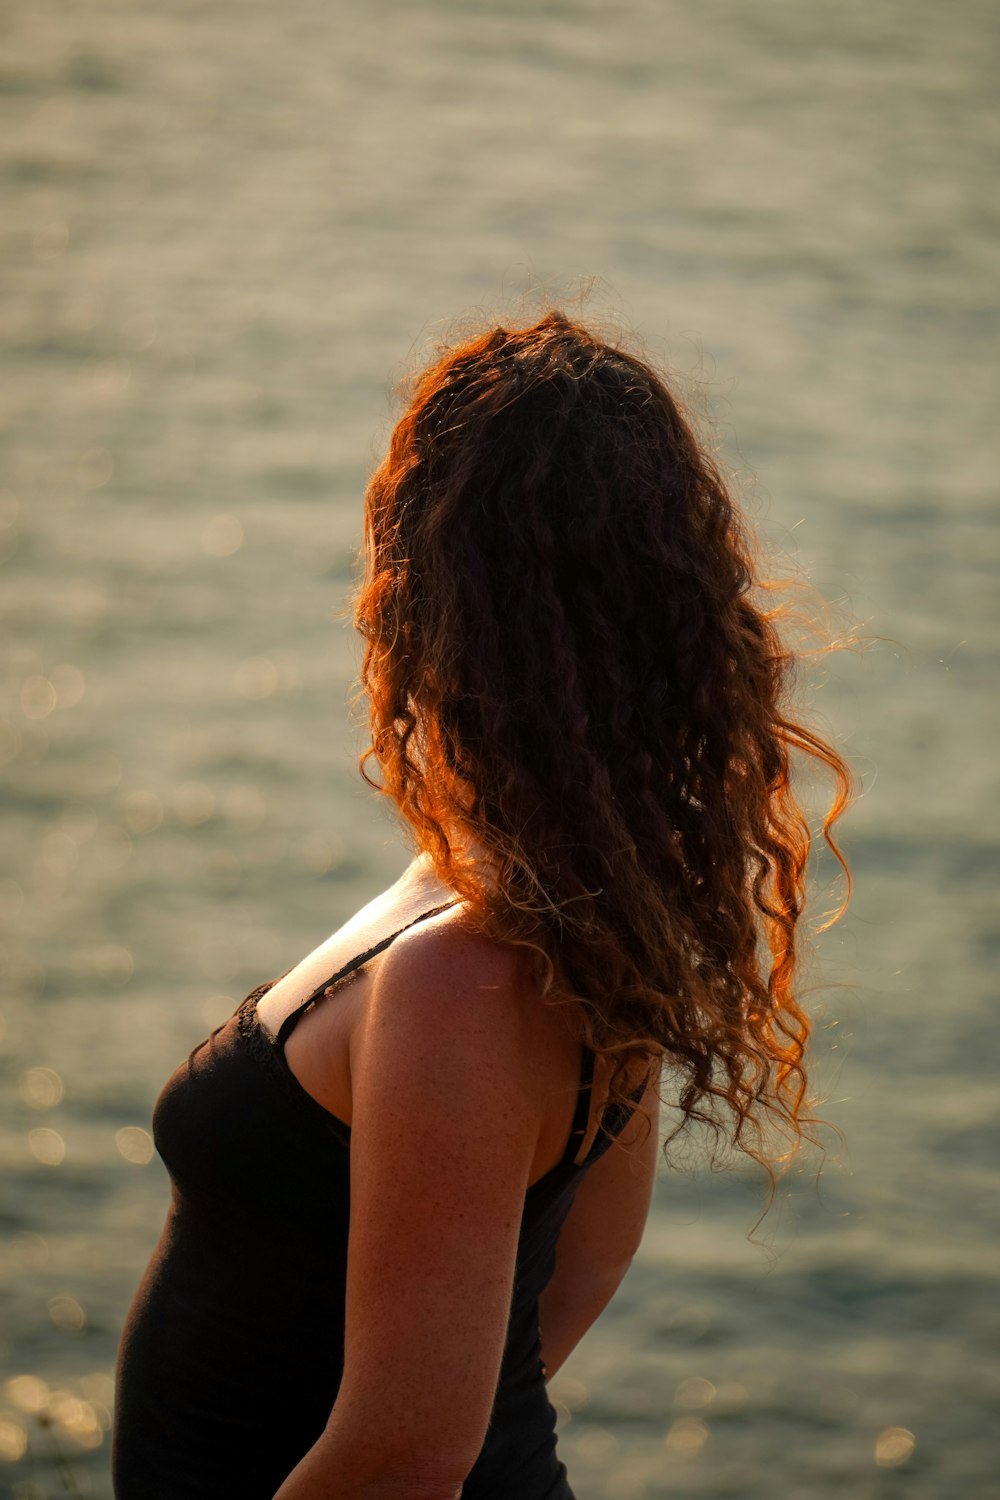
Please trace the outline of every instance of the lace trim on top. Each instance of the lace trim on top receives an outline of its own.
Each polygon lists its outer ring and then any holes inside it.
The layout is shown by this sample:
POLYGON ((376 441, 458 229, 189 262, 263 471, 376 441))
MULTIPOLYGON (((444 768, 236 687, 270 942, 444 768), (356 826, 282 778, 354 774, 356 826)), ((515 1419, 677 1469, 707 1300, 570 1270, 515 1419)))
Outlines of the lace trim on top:
POLYGON ((276 979, 259 986, 246 997, 235 1013, 237 1030, 253 1056, 261 1063, 276 1082, 283 1098, 300 1113, 309 1118, 345 1145, 349 1143, 350 1128, 328 1111, 313 1098, 294 1075, 269 1033, 264 1029, 257 1015, 257 1003, 277 981, 276 979))

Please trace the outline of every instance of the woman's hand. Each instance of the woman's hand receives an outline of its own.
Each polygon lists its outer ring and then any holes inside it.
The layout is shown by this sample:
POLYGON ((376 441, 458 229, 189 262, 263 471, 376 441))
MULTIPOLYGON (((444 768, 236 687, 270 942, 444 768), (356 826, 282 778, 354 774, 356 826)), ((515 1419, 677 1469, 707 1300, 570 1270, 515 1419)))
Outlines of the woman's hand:
POLYGON ((541 1091, 530 1087, 533 1071, 524 1012, 524 956, 437 919, 397 938, 374 971, 371 1004, 351 1059, 353 1095, 350 1228, 346 1298, 345 1364, 340 1390, 325 1432, 280 1488, 274 1500, 455 1500, 483 1445, 495 1394, 507 1328, 523 1202, 543 1115, 541 1091))

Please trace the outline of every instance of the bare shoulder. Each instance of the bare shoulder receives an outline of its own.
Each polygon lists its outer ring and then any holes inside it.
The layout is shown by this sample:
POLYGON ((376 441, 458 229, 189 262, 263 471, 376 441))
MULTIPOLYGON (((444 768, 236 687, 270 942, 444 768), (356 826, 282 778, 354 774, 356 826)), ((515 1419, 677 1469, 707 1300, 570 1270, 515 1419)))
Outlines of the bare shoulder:
POLYGON ((383 1006, 418 1010, 423 1021, 429 1020, 435 1011, 446 1013, 451 1021, 456 1007, 468 1014, 470 1023, 489 1014, 514 1021, 527 1014, 540 997, 532 977, 529 953, 524 947, 498 943, 470 926, 463 907, 453 907, 402 932, 381 958, 374 984, 383 1006))
POLYGON ((403 932, 382 955, 373 974, 370 999, 357 1047, 382 1051, 391 1036, 395 1045, 406 1047, 430 1076, 445 1080, 459 1071, 485 1082, 488 1074, 494 1085, 502 1078, 517 1091, 531 1092, 533 1047, 537 1041, 541 997, 532 975, 529 949, 498 943, 470 927, 462 908, 456 906, 403 932))

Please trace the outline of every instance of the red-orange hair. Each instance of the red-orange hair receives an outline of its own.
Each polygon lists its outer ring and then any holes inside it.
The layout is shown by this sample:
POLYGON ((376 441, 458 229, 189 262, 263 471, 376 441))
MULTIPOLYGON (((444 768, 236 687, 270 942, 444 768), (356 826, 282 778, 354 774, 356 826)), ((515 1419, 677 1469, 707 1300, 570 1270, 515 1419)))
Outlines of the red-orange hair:
POLYGON ((484 930, 501 940, 540 947, 562 992, 579 996, 582 1039, 612 1060, 611 1102, 619 1102, 648 1064, 665 1057, 679 1086, 681 1119, 709 1121, 763 1162, 761 1126, 771 1118, 796 1145, 807 1122, 805 1048, 810 1025, 795 996, 797 925, 802 914, 810 833, 790 780, 790 752, 805 752, 833 773, 835 789, 822 834, 847 873, 830 831, 852 796, 851 774, 835 748, 793 718, 787 699, 795 653, 779 636, 775 611, 756 604, 755 544, 722 479, 664 382, 646 363, 554 310, 530 327, 492 329, 443 353, 419 378, 366 495, 366 569, 354 616, 366 642, 361 682, 369 697, 372 744, 381 782, 446 882, 462 894, 484 930))

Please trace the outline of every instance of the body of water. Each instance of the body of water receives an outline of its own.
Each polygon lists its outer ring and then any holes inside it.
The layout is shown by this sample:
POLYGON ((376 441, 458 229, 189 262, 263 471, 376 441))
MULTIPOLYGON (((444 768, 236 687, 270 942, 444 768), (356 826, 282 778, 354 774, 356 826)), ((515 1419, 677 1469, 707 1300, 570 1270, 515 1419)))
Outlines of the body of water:
MULTIPOLYGON (((346 703, 357 655, 339 610, 350 587, 364 481, 389 427, 391 381, 461 313, 516 309, 526 288, 561 299, 595 276, 591 314, 625 319, 676 376, 716 438, 765 537, 873 639, 868 651, 827 660, 807 694, 866 782, 843 836, 858 886, 850 916, 816 945, 817 1072, 847 1147, 787 1179, 755 1241, 746 1237, 763 1203, 758 1181, 698 1166, 663 1172, 642 1253, 617 1298, 556 1380, 564 1454, 580 1499, 983 1500, 997 1496, 997 1343, 996 828, 997 454, 996 11, 977 0, 759 0, 389 3, 14 0, 0 22, 0 404, 0 726, 3 920, 0 1493, 31 1500, 77 1492, 109 1500, 107 1419, 117 1332, 166 1210, 166 1179, 148 1141, 150 1106, 172 1068, 254 985, 287 969, 400 870, 406 857, 393 826, 359 781, 346 703)), ((833 900, 832 872, 818 866, 813 915, 833 900)))

